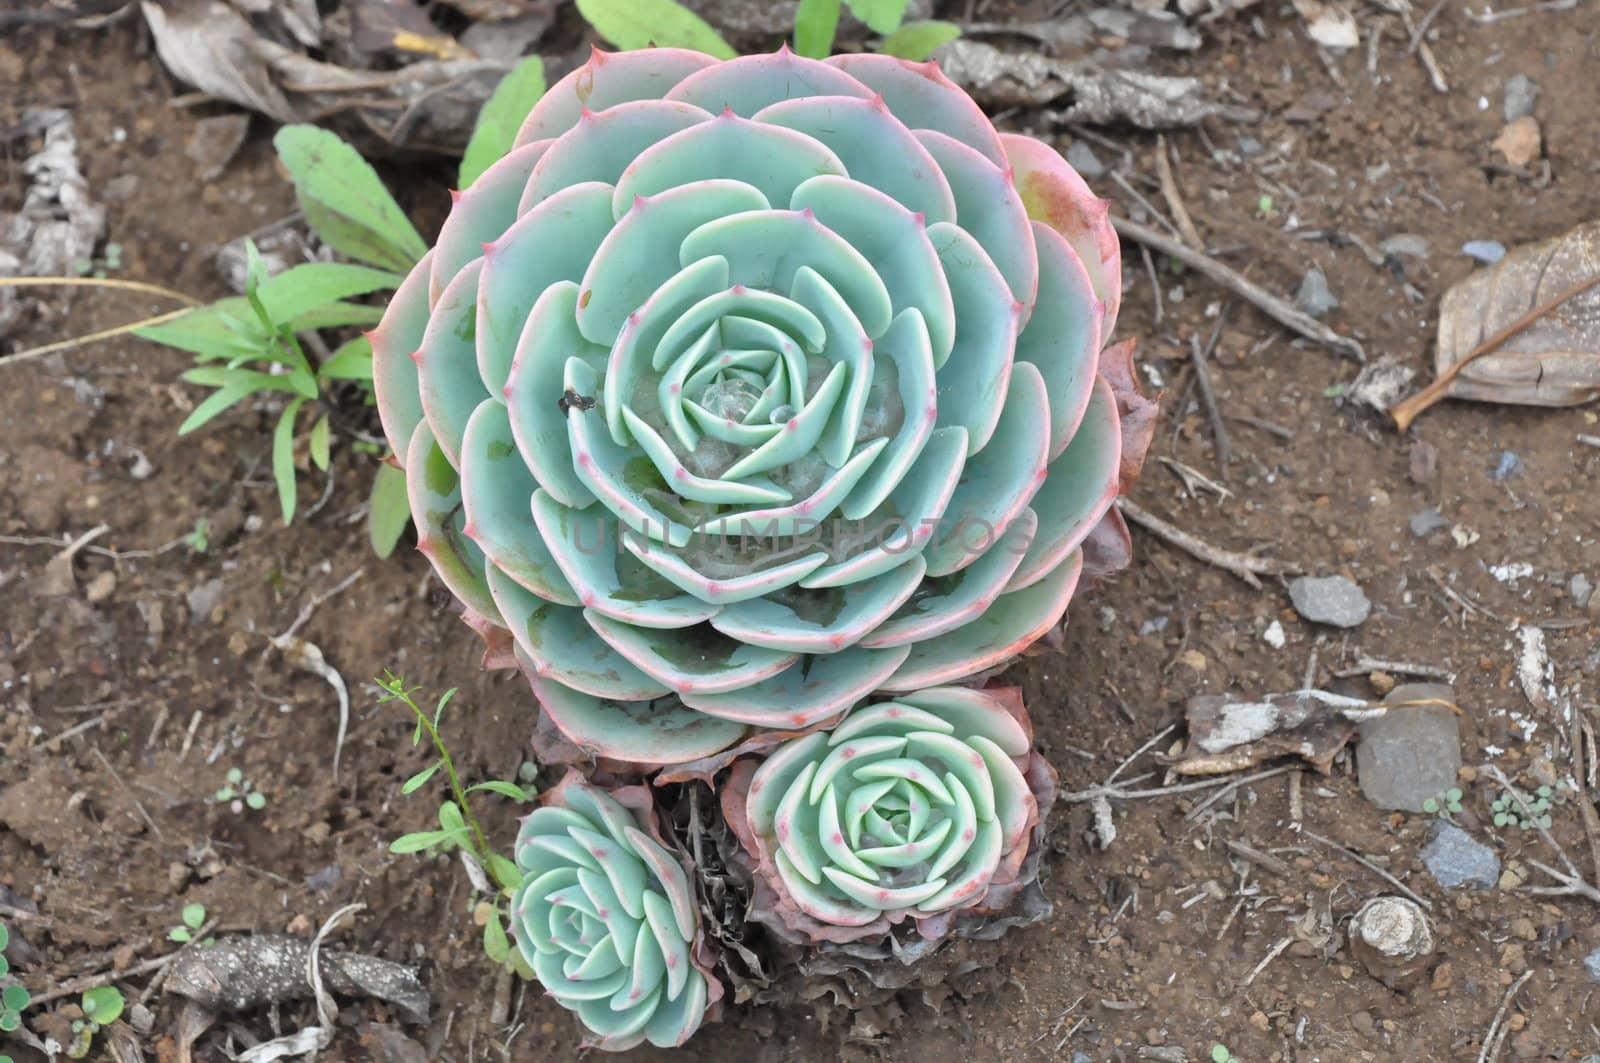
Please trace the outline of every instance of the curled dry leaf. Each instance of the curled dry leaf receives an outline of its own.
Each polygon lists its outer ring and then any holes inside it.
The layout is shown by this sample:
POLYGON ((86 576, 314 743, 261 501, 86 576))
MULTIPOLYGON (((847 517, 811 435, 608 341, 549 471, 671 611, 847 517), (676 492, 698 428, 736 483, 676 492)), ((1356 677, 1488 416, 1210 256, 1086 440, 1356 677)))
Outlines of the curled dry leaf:
POLYGON ((1389 706, 1317 690, 1306 690, 1268 696, 1256 701, 1236 700, 1214 694, 1191 697, 1185 710, 1191 740, 1181 759, 1171 767, 1180 775, 1218 774, 1240 770, 1283 755, 1299 756, 1323 775, 1329 773, 1334 756, 1355 736, 1358 723, 1387 713, 1389 706))
POLYGON ((1562 236, 1517 247, 1494 265, 1477 272, 1448 290, 1441 303, 1435 369, 1441 380, 1451 377, 1443 395, 1469 400, 1554 407, 1576 405, 1600 397, 1600 243, 1600 220, 1576 227, 1562 236), (1487 341, 1546 304, 1551 308, 1481 357, 1473 353, 1487 341))

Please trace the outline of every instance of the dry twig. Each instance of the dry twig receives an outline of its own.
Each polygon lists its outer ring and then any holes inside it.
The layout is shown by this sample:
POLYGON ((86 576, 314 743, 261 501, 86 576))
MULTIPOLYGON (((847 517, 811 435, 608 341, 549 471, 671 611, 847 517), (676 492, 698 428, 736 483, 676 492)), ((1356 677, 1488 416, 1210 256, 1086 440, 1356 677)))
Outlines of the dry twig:
POLYGON ((1157 169, 1161 190, 1184 241, 1197 251, 1204 250, 1204 244, 1181 197, 1163 136, 1158 134, 1156 147, 1157 169))
POLYGON ((1258 575, 1275 575, 1298 572, 1300 568, 1292 563, 1225 550, 1205 542, 1147 511, 1126 497, 1119 497, 1116 504, 1127 518, 1169 544, 1180 549, 1201 560, 1231 573, 1255 589, 1262 589, 1258 575))
POLYGON ((1388 872, 1355 851, 1321 836, 1301 826, 1299 833, 1329 848, 1355 862, 1377 875, 1429 912, 1433 911, 1433 904, 1413 891, 1388 872))
POLYGON ((1365 363, 1365 352, 1358 342, 1337 332, 1263 289, 1236 271, 1204 253, 1190 248, 1179 240, 1169 238, 1154 230, 1124 218, 1112 216, 1113 227, 1119 235, 1173 258, 1239 295, 1288 328, 1343 355, 1365 363))
POLYGON ((1486 1033, 1476 1063, 1487 1063, 1498 1055, 1501 1039, 1497 1039, 1496 1035, 1516 994, 1531 977, 1534 971, 1528 969, 1508 989, 1486 1033))

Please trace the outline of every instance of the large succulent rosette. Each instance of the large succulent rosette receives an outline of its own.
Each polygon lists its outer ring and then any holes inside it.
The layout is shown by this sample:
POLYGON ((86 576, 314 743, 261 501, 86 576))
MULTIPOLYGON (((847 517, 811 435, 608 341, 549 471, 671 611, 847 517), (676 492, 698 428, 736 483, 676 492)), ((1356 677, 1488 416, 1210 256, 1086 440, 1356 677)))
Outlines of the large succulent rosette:
POLYGON ((679 1046, 699 1028, 708 1008, 722 997, 722 987, 713 975, 688 874, 656 825, 653 795, 641 785, 606 791, 586 784, 575 772, 543 797, 544 805, 523 819, 514 854, 524 879, 510 901, 513 940, 551 998, 576 1013, 601 1049, 622 1050, 646 1041, 661 1047, 679 1046))
POLYGON ((1100 362, 1119 305, 1119 250, 1103 204, 1054 150, 1029 137, 1000 133, 938 67, 869 54, 812 61, 785 52, 721 61, 694 52, 664 48, 595 56, 549 91, 526 120, 513 150, 458 197, 434 248, 405 281, 373 337, 375 383, 384 429, 405 471, 421 548, 479 628, 508 635, 550 721, 581 749, 641 764, 680 764, 733 746, 752 728, 806 729, 827 721, 874 690, 905 691, 963 679, 1010 659, 1057 623, 1084 571, 1085 548, 1126 538, 1112 507, 1125 461, 1118 395, 1100 362))
POLYGON ((1032 746, 1031 724, 1018 698, 968 688, 943 686, 852 709, 835 727, 781 743, 758 758, 740 759, 721 789, 722 813, 749 857, 755 889, 750 915, 793 942, 845 942, 883 936, 893 924, 912 918, 925 939, 943 936, 955 916, 998 913, 1037 875, 1040 815, 1054 797, 1054 772, 1032 746))

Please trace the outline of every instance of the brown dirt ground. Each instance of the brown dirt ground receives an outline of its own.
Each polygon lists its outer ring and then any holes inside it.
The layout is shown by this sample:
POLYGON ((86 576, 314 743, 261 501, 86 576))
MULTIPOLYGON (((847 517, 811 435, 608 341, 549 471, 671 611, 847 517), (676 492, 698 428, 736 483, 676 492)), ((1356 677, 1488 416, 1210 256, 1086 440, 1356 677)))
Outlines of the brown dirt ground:
MULTIPOLYGON (((50 545, 0 544, 0 885, 37 904, 49 922, 10 922, 39 954, 22 972, 34 989, 162 950, 182 904, 201 901, 232 930, 304 931, 352 900, 368 905, 347 945, 419 965, 438 1002, 429 1058, 504 1058, 570 1059, 578 1040, 566 1015, 532 991, 519 998, 516 1033, 488 1024, 494 976, 479 952, 458 867, 388 854, 391 837, 426 825, 430 804, 398 795, 398 782, 421 765, 400 712, 377 705, 362 680, 391 666, 430 691, 461 685, 451 731, 468 774, 507 776, 526 755, 530 699, 516 678, 476 672, 477 644, 414 552, 377 564, 356 521, 373 467, 341 441, 330 505, 284 529, 266 470, 268 409, 240 411, 190 440, 173 433, 196 393, 176 382, 184 356, 129 340, 0 370, 0 534, 56 537, 110 524, 99 545, 125 551, 158 547, 210 520, 210 549, 139 558, 79 557, 77 595, 39 594, 50 545), (330 779, 336 717, 327 685, 284 668, 265 646, 319 590, 364 567, 362 580, 318 609, 304 632, 357 689, 341 781, 330 779), (235 766, 271 797, 264 812, 237 814, 206 800, 235 766), (220 579, 222 604, 209 622, 191 623, 186 593, 220 579), (115 576, 110 596, 91 605, 80 590, 103 572, 115 576), (157 469, 142 483, 128 474, 136 447, 157 469), (50 738, 103 714, 103 725, 59 743, 50 738)), ((1356 367, 1290 338, 1201 279, 1163 272, 1167 316, 1158 325, 1140 254, 1130 246, 1122 334, 1143 336, 1143 358, 1170 384, 1185 379, 1189 334, 1209 335, 1212 303, 1227 317, 1214 364, 1223 409, 1293 428, 1289 442, 1236 422, 1227 502, 1191 499, 1153 458, 1134 497, 1210 541, 1235 548, 1263 542, 1312 571, 1355 577, 1375 601, 1371 620, 1347 635, 1300 623, 1278 585, 1258 592, 1139 533, 1133 570, 1071 608, 1063 647, 1017 665, 1043 745, 1069 790, 1093 785, 1201 692, 1293 690, 1319 640, 1319 684, 1363 653, 1456 669, 1468 765, 1496 746, 1508 773, 1531 771, 1558 723, 1528 708, 1514 678, 1514 622, 1544 622, 1557 675, 1594 693, 1600 618, 1574 609, 1565 581, 1580 570, 1600 583, 1600 452, 1574 441, 1596 427, 1595 409, 1543 410, 1449 403, 1426 415, 1407 439, 1333 392, 1356 367), (1480 537, 1469 546, 1409 534, 1407 518, 1430 504, 1480 537), (1426 572, 1431 566, 1495 618, 1459 620, 1426 572), (1535 574, 1508 586, 1486 568, 1529 561, 1535 574), (1519 454, 1522 471, 1500 483, 1489 476, 1504 449, 1519 454), (1426 444, 1439 455, 1434 475, 1414 476, 1413 455, 1426 444), (1517 737, 1508 712, 1539 721, 1533 742, 1517 737), (1273 619, 1288 635, 1280 651, 1260 637, 1273 619)), ((1091 847, 1086 805, 1061 813, 1046 871, 1054 918, 1011 937, 984 985, 884 1034, 839 1023, 824 1031, 804 1006, 741 1012, 701 1033, 690 1050, 721 1059, 1143 1058, 1141 1046, 1184 1046, 1195 1060, 1223 1042, 1242 1060, 1473 1060, 1507 985, 1532 970, 1510 1013, 1509 1057, 1554 1060, 1600 1052, 1600 991, 1580 962, 1600 941, 1595 904, 1581 899, 1439 889, 1417 859, 1428 819, 1375 811, 1346 761, 1303 786, 1305 825, 1379 861, 1436 905, 1441 964, 1408 996, 1369 979, 1341 943, 1291 946, 1251 982, 1248 974, 1306 911, 1341 924, 1383 882, 1293 831, 1283 777, 1245 788, 1193 823, 1184 797, 1125 802, 1109 852, 1091 847), (1282 878, 1251 868, 1244 900, 1227 840, 1277 852, 1291 868, 1282 878)), ((1211 22, 1204 50, 1154 68, 1194 74, 1268 115, 1259 126, 1209 125, 1216 148, 1253 135, 1270 155, 1243 163, 1215 159, 1195 131, 1172 133, 1187 203, 1211 246, 1269 288, 1289 296, 1309 265, 1321 266, 1342 303, 1330 322, 1427 376, 1438 296, 1473 267, 1456 249, 1467 239, 1536 240, 1600 215, 1600 13, 1591 5, 1485 25, 1446 5, 1434 46, 1453 91, 1437 95, 1391 28, 1374 81, 1362 50, 1323 67, 1287 6, 1211 22), (1537 80, 1548 181, 1495 166, 1503 80, 1518 72, 1537 80), (1282 231, 1286 212, 1304 226, 1379 240, 1402 231, 1426 236, 1432 255, 1400 264, 1427 301, 1409 304, 1396 272, 1372 267, 1355 246, 1298 240, 1282 231), (1256 216, 1265 191, 1279 216, 1256 216)), ((199 188, 182 149, 200 113, 167 105, 179 92, 131 27, 94 31, 19 30, 0 44, 0 133, 29 105, 71 107, 91 189, 130 173, 136 190, 109 210, 131 276, 211 297, 224 294, 209 251, 290 212, 262 123, 220 181, 199 188)), ((10 350, 104 327, 165 307, 119 293, 72 293, 41 299, 10 350)), ((1204 415, 1170 393, 1154 453, 1217 472, 1204 415)), ((1487 827, 1490 789, 1468 782, 1464 821, 1508 862, 1555 861, 1537 837, 1487 827)), ((380 1006, 350 1002, 333 1058, 372 1059, 364 1023, 393 1020, 380 1006)), ((389 168, 404 200, 436 223, 442 170, 389 168)), ((37 145, 0 136, 0 207, 15 208, 26 185, 19 164, 37 145)), ((1579 859, 1587 850, 1575 804, 1557 807, 1554 833, 1579 859)), ((1105 129, 1149 173, 1153 137, 1105 129)), ((176 1008, 157 1013, 154 1050, 168 1059, 176 1008)), ((513 829, 510 809, 486 817, 501 839, 513 829)))

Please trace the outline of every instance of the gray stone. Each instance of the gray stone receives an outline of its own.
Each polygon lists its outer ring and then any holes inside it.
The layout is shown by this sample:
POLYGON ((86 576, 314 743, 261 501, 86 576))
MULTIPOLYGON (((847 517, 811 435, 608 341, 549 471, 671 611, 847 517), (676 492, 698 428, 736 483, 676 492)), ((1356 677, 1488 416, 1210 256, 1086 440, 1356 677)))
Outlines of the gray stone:
POLYGON ((1597 948, 1584 957, 1584 964, 1592 980, 1600 984, 1600 948, 1597 948))
POLYGON ((1380 243, 1379 248, 1385 255, 1405 256, 1425 260, 1429 254, 1429 243, 1424 237, 1415 234, 1403 233, 1389 237, 1380 243))
POLYGON ((1428 842, 1421 852, 1421 857, 1430 874, 1442 885, 1448 888, 1467 886, 1480 889, 1493 888, 1499 880, 1500 862, 1494 851, 1451 822, 1440 820, 1432 828, 1428 842))
POLYGON ((1449 522, 1444 518, 1437 507, 1429 507, 1412 516, 1409 520, 1409 527, 1412 534, 1418 538, 1424 538, 1433 533, 1448 526, 1449 522))
POLYGON ((1371 613, 1371 603, 1360 587, 1343 576, 1326 577, 1299 577, 1290 584, 1290 593, 1293 607, 1306 620, 1343 628, 1353 628, 1364 622, 1371 613))
POLYGON ((1313 268, 1307 271, 1303 278, 1297 293, 1296 300, 1298 307, 1307 314, 1315 318, 1320 318, 1340 306, 1338 299, 1333 294, 1325 276, 1320 269, 1313 268))
POLYGON ((1072 1063, 1093 1063, 1092 1057, 1081 1051, 1075 1051, 1072 1057, 1072 1063))
POLYGON ((1074 141, 1067 149, 1065 156, 1069 164, 1082 176, 1087 180, 1094 180, 1104 175, 1106 168, 1089 146, 1084 141, 1074 141))
POLYGON ((1589 578, 1583 573, 1579 573, 1571 577, 1568 587, 1569 592, 1577 608, 1584 609, 1589 605, 1594 593, 1595 587, 1589 578))
MULTIPOLYGON (((1365 721, 1358 727, 1359 741, 1356 752, 1360 786, 1369 802, 1381 809, 1423 813, 1425 802, 1458 785, 1458 773, 1462 763, 1458 720, 1443 704, 1396 707, 1382 716, 1365 721)), ((1386 703, 1428 701, 1455 703, 1452 687, 1440 684, 1405 684, 1397 687, 1384 699, 1386 703)))
POLYGON ((1506 122, 1512 122, 1532 114, 1536 100, 1541 92, 1539 85, 1524 75, 1518 74, 1508 79, 1504 87, 1503 113, 1506 122))
POLYGON ((1462 244, 1461 252, 1485 264, 1492 264, 1503 258, 1506 253, 1506 247, 1498 241, 1488 240, 1473 240, 1462 244))

